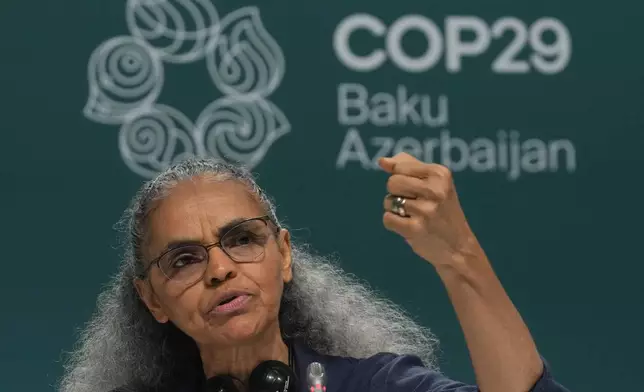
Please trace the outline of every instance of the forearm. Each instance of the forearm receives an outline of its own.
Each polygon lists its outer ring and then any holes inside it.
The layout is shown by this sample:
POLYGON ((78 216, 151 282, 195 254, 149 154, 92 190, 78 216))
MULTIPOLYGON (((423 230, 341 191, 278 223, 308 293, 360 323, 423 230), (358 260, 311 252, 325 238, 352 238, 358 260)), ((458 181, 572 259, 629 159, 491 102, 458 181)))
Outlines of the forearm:
POLYGON ((516 392, 529 391, 541 374, 543 365, 533 340, 527 327, 500 283, 482 249, 476 242, 450 265, 437 267, 437 271, 445 286, 463 330, 479 387, 484 392, 516 392))

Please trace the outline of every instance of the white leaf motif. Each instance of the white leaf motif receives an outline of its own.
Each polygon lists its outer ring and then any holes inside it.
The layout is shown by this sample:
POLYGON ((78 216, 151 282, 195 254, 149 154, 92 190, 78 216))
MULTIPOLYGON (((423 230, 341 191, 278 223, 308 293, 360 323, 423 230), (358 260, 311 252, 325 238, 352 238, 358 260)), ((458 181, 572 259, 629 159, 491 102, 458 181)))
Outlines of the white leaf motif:
POLYGON ((107 124, 120 124, 126 121, 129 117, 136 116, 138 112, 147 110, 159 96, 163 85, 163 66, 158 57, 141 41, 132 37, 124 36, 110 39, 99 46, 91 55, 88 66, 89 97, 83 110, 85 116, 94 121, 107 124))
POLYGON ((285 62, 282 50, 274 39, 264 27, 259 15, 259 10, 255 7, 243 7, 227 15, 222 19, 219 39, 213 43, 214 47, 208 51, 206 58, 208 70, 215 85, 225 94, 229 95, 242 96, 246 99, 254 99, 268 96, 278 87, 285 71, 285 62))
POLYGON ((131 170, 140 175, 147 178, 152 178, 160 172, 173 164, 196 154, 195 144, 190 132, 194 129, 190 120, 179 111, 171 107, 163 105, 155 105, 147 113, 142 113, 121 127, 119 138, 119 146, 123 159, 131 170))
POLYGON ((203 149, 200 153, 201 155, 212 156, 230 162, 242 163, 251 168, 258 164, 263 158, 272 144, 278 139, 289 132, 291 127, 287 119, 280 109, 267 100, 241 101, 233 97, 224 97, 213 102, 201 113, 196 123, 195 138, 198 146, 203 149))
POLYGON ((145 41, 165 61, 175 63, 189 63, 202 59, 208 47, 212 47, 217 39, 219 30, 219 15, 211 0, 127 0, 126 16, 128 27, 132 35, 145 41))

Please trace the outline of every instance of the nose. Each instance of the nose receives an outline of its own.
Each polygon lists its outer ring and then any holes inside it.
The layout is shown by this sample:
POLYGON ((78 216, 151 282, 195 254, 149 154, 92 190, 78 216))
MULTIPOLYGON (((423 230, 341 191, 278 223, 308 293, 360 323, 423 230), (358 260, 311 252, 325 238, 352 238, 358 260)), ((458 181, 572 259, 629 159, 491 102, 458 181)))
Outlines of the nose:
POLYGON ((204 278, 207 285, 215 286, 227 280, 234 278, 237 274, 237 264, 219 247, 215 247, 209 250, 209 261, 206 267, 206 271, 204 275, 204 278))

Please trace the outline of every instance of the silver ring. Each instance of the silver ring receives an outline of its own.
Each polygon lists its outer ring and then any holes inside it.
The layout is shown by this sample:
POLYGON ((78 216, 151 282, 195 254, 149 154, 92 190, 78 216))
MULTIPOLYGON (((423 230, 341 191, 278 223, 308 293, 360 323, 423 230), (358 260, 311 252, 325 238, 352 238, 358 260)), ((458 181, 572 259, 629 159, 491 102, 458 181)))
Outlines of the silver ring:
POLYGON ((392 203, 391 212, 396 214, 402 217, 407 217, 406 211, 404 207, 404 206, 406 202, 406 198, 399 196, 392 196, 392 203))

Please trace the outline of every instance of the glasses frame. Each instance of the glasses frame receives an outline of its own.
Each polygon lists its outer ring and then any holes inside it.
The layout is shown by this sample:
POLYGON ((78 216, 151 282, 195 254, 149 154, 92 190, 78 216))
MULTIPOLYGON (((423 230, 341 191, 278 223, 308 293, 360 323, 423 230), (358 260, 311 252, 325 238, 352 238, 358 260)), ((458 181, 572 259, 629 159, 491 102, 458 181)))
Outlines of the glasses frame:
MULTIPOLYGON (((272 233, 275 235, 280 232, 280 228, 269 215, 267 215, 250 218, 241 221, 226 231, 216 243, 208 244, 195 244, 189 246, 199 246, 205 249, 208 257, 206 261, 206 266, 210 261, 209 251, 217 246, 232 260, 236 262, 241 262, 234 259, 221 244, 226 235, 234 230, 241 225, 253 220, 261 220, 268 227, 271 223, 275 228, 272 233)), ((152 267, 156 266, 168 280, 172 280, 161 268, 159 263, 164 256, 171 252, 176 250, 178 248, 173 248, 165 251, 160 255, 154 259, 148 264, 143 272, 139 276, 139 278, 143 279, 147 278, 152 267)))

